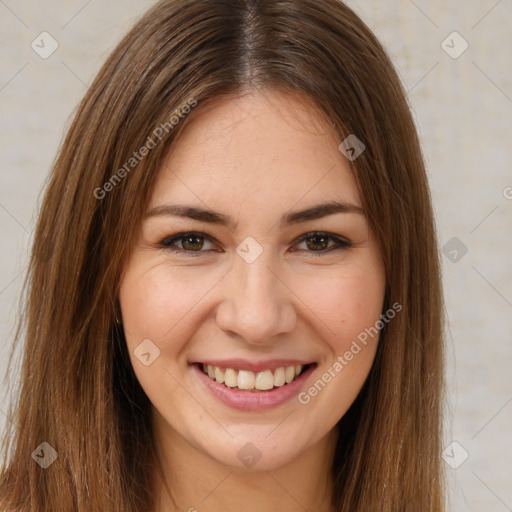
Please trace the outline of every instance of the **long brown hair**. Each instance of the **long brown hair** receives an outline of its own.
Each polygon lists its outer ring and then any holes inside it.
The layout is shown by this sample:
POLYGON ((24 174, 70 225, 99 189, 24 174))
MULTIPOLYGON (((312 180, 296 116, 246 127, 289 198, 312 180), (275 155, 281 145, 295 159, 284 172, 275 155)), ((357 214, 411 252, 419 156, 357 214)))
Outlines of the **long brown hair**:
POLYGON ((15 340, 23 340, 23 361, 4 442, 5 457, 0 478, 0 509, 9 511, 58 512, 112 511, 129 512, 152 510, 150 471, 154 464, 148 399, 136 379, 127 354, 123 330, 115 321, 119 281, 159 168, 173 142, 203 104, 252 90, 275 88, 308 95, 343 140, 352 133, 365 144, 365 151, 351 164, 370 226, 380 245, 387 278, 384 311, 397 301, 403 309, 383 330, 372 370, 360 394, 340 423, 340 436, 332 469, 334 478, 333 510, 343 512, 378 510, 382 512, 440 512, 444 510, 443 472, 440 457, 443 374, 443 311, 438 254, 430 195, 419 141, 402 85, 385 50, 362 20, 340 0, 165 0, 158 3, 141 18, 108 58, 80 105, 54 165, 41 208, 25 288, 25 303, 15 340), (30 455, 45 441, 54 448, 59 458, 45 470, 30 455))

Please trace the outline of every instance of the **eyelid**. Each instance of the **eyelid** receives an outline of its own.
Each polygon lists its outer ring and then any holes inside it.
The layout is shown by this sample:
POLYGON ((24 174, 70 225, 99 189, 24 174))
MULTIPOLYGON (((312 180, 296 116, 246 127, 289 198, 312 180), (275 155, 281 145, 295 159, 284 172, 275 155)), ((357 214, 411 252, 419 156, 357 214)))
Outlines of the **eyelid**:
MULTIPOLYGON (((295 239, 294 244, 295 245, 315 236, 323 236, 335 242, 335 245, 327 249, 319 251, 310 251, 306 250, 306 252, 315 257, 325 255, 335 250, 348 249, 353 247, 353 243, 341 236, 324 231, 312 231, 301 235, 295 239)), ((188 232, 183 232, 170 236, 166 237, 159 242, 158 246, 171 252, 185 254, 193 256, 198 256, 204 253, 208 253, 213 251, 218 252, 217 250, 213 249, 194 251, 187 250, 173 247, 172 245, 176 242, 181 240, 189 236, 197 235, 208 240, 213 244, 213 238, 206 233, 201 231, 190 231, 188 232)))

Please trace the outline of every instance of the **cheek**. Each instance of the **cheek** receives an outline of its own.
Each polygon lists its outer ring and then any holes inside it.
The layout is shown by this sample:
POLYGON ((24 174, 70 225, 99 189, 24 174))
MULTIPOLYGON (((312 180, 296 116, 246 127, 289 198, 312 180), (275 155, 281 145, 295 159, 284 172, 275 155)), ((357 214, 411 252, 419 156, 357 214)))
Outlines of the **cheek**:
MULTIPOLYGON (((202 312, 201 303, 208 300, 208 295, 222 280, 222 272, 212 271, 206 272, 204 268, 188 269, 173 268, 165 263, 134 260, 120 285, 120 300, 128 343, 131 347, 148 337, 158 343, 173 339, 173 351, 180 350, 179 342, 194 324, 197 329, 198 315, 202 312), (194 315, 194 322, 189 320, 194 315)), ((300 316, 308 318, 318 336, 328 342, 332 349, 338 351, 343 349, 367 327, 375 324, 381 312, 384 295, 384 279, 378 267, 349 265, 333 272, 318 268, 308 273, 291 273, 284 277, 294 291, 289 301, 294 302, 300 316)))
POLYGON ((165 404, 179 400, 180 386, 174 375, 173 367, 180 358, 196 322, 190 322, 191 312, 210 287, 207 280, 186 278, 161 261, 155 262, 140 261, 135 257, 126 272, 120 286, 119 297, 123 319, 123 326, 130 359, 135 375, 151 401, 165 408, 165 404), (145 365, 141 354, 150 353, 149 365, 145 365))
POLYGON ((360 282, 356 282, 340 291, 344 294, 338 297, 332 312, 333 322, 337 322, 333 330, 338 336, 330 338, 333 347, 338 354, 347 350, 354 340, 356 340, 377 322, 382 312, 382 307, 384 298, 380 288, 372 286, 364 287, 360 282))
MULTIPOLYGON (((213 285, 207 275, 203 274, 200 278, 195 278, 190 272, 186 278, 164 264, 158 264, 152 267, 146 265, 134 266, 126 274, 121 284, 120 291, 120 302, 123 314, 123 324, 127 333, 127 341, 130 346, 139 339, 149 338, 158 343, 170 337, 179 340, 179 334, 187 325, 187 316, 213 285)), ((176 349, 180 347, 173 345, 176 349)))
POLYGON ((316 316, 314 331, 323 344, 325 356, 320 363, 315 379, 299 395, 299 403, 315 411, 314 415, 320 418, 323 425, 335 425, 353 403, 367 378, 376 354, 379 337, 379 330, 374 328, 381 317, 385 290, 385 279, 380 272, 358 272, 351 269, 351 272, 341 273, 325 281, 325 290, 310 296, 310 304, 316 316))
POLYGON ((296 289, 297 293, 314 314, 309 316, 315 324, 315 332, 329 345, 332 356, 345 352, 354 340, 366 329, 375 325, 381 314, 384 300, 385 281, 382 273, 361 269, 347 268, 340 272, 330 275, 303 280, 296 289))

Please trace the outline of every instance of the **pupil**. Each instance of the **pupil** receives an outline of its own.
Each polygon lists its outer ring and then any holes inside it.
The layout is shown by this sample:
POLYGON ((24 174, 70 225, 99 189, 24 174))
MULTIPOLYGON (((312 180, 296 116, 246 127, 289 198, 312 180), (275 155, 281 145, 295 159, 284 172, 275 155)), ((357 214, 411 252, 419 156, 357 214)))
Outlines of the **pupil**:
POLYGON ((193 242, 189 245, 195 246, 199 245, 199 247, 187 247, 190 249, 194 250, 194 248, 199 249, 201 245, 200 238, 200 237, 193 235, 190 236, 184 239, 184 246, 187 250, 186 243, 187 245, 190 240, 200 241, 195 244, 193 242))
POLYGON ((315 235, 316 236, 312 236, 309 240, 315 240, 315 243, 314 241, 313 246, 318 248, 319 247, 318 240, 319 240, 323 241, 319 244, 325 243, 326 238, 321 236, 315 235))

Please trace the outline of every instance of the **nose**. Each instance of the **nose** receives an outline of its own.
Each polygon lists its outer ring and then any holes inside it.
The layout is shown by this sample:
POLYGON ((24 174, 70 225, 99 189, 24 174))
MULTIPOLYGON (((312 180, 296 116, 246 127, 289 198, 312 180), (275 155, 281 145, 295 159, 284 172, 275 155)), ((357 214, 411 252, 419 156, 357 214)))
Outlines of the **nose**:
POLYGON ((293 293, 284 281, 274 262, 272 269, 270 258, 265 257, 265 250, 256 261, 249 263, 236 256, 233 268, 226 278, 223 291, 223 299, 216 311, 216 321, 219 328, 230 334, 234 334, 244 339, 248 343, 255 345, 260 345, 268 343, 277 335, 291 332, 295 327, 297 317, 292 298, 293 293))

